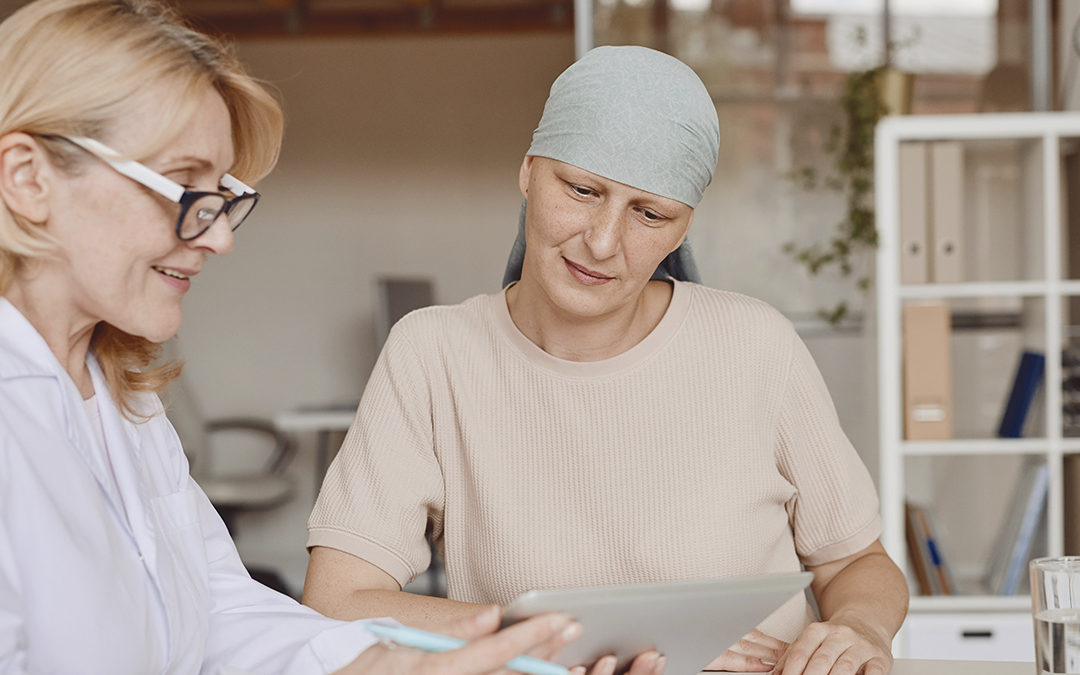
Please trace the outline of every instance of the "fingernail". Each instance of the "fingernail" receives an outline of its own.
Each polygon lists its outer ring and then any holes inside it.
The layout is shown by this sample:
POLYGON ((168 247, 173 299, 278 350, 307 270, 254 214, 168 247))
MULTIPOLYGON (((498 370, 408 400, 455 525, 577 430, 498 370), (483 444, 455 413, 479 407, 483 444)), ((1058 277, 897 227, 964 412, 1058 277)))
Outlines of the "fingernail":
POLYGON ((655 662, 651 672, 652 675, 661 675, 665 669, 667 661, 666 656, 660 656, 655 662))
POLYGON ((596 668, 598 675, 611 675, 614 671, 617 664, 617 660, 616 657, 610 655, 602 657, 598 663, 598 667, 596 668))
POLYGON ((576 621, 572 621, 563 631, 561 635, 562 640, 569 642, 577 639, 582 633, 582 625, 576 621))
POLYGON ((549 622, 549 626, 552 631, 557 632, 561 631, 572 620, 567 615, 559 613, 554 613, 550 615, 549 622))

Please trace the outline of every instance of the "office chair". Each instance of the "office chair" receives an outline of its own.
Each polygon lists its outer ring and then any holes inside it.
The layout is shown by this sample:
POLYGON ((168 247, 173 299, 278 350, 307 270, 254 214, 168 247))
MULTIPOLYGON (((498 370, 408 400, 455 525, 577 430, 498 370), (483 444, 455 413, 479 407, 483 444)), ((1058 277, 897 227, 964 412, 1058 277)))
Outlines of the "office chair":
MULTIPOLYGON (((253 417, 230 417, 207 420, 203 417, 190 390, 185 387, 182 376, 171 384, 165 399, 167 416, 177 431, 191 466, 191 474, 206 494, 234 538, 238 536, 236 525, 238 516, 243 513, 272 509, 289 501, 295 493, 294 481, 285 473, 296 451, 290 437, 276 429, 270 420, 253 417)), ((249 573, 262 583, 281 592, 293 595, 277 571, 267 568, 248 566, 249 573)), ((167 345, 166 350, 175 359, 176 346, 167 345)))
POLYGON ((376 302, 375 307, 376 347, 381 349, 394 323, 413 310, 435 304, 433 280, 425 277, 376 276, 376 302))
POLYGON ((236 536, 235 527, 236 517, 243 512, 269 509, 284 503, 293 496, 295 486, 285 471, 295 452, 292 441, 276 429, 271 422, 257 418, 237 417, 208 420, 204 424, 206 442, 199 449, 205 454, 193 467, 193 475, 221 516, 232 535, 236 536), (227 444, 213 439, 236 433, 260 436, 266 451, 266 458, 242 472, 217 473, 213 468, 214 453, 227 451, 227 444))

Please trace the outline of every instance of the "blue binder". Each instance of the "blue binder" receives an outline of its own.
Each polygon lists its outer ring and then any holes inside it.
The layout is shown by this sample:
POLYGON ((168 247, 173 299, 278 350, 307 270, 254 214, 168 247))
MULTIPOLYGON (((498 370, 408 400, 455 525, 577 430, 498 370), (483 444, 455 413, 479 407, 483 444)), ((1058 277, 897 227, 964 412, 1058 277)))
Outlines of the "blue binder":
POLYGON ((1013 385, 999 427, 998 436, 1004 438, 1021 438, 1024 424, 1037 390, 1043 378, 1045 367, 1045 358, 1043 354, 1030 351, 1023 351, 1015 375, 1013 385))

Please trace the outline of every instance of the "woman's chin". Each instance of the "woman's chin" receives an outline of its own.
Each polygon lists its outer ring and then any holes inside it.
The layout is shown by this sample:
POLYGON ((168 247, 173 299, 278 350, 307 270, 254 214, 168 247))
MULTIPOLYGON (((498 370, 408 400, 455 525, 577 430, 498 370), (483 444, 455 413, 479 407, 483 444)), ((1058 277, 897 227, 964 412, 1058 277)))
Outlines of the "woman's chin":
POLYGON ((124 328, 120 329, 154 343, 163 343, 176 335, 182 322, 182 313, 178 311, 174 315, 158 317, 153 320, 144 321, 130 330, 124 328))

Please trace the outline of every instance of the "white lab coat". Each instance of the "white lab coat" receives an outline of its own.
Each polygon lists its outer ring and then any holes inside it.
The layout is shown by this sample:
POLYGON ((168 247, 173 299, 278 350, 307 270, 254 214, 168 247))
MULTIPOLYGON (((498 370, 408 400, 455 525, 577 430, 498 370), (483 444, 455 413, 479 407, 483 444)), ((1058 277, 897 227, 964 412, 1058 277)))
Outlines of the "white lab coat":
POLYGON ((96 359, 88 358, 115 482, 76 387, 32 325, 5 299, 0 296, 0 673, 147 675, 154 673, 324 673, 344 666, 374 641, 361 622, 343 623, 330 620, 250 579, 222 521, 191 476, 178 438, 156 396, 142 395, 138 405, 155 416, 137 425, 122 417, 108 392, 96 359))

